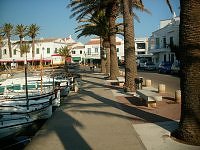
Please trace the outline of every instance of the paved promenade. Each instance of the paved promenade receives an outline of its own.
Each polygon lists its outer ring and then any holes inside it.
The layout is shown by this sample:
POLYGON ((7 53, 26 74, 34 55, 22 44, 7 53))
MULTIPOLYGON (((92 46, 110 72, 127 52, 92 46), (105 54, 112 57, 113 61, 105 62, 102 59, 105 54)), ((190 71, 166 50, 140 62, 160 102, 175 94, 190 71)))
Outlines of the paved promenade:
MULTIPOLYGON (((97 150, 142 150, 146 149, 151 150, 174 150, 184 150, 188 149, 195 150, 199 149, 200 147, 187 145, 179 143, 171 139, 169 136, 170 131, 176 128, 177 124, 176 120, 178 119, 177 114, 167 114, 165 110, 146 108, 135 104, 134 99, 130 100, 131 95, 125 95, 119 87, 113 87, 109 85, 101 74, 95 73, 84 73, 82 79, 82 85, 80 91, 77 93, 71 92, 69 97, 62 100, 62 106, 55 111, 53 115, 44 125, 29 144, 26 146, 25 150, 88 150, 92 149, 97 150)), ((169 108, 167 107, 168 110, 177 108, 181 104, 176 104, 169 108)), ((159 108, 163 104, 158 104, 159 108)))

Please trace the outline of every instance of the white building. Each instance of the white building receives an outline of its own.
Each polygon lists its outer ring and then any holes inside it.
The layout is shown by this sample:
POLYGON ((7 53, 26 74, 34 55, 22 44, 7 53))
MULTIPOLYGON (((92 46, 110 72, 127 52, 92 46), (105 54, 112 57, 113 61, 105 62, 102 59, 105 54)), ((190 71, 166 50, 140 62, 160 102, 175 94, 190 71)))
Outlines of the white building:
POLYGON ((176 61, 176 57, 174 52, 171 52, 170 45, 174 45, 178 46, 179 44, 179 28, 180 18, 175 16, 171 19, 165 20, 161 20, 160 23, 160 29, 157 30, 153 32, 151 37, 149 39, 149 52, 153 54, 153 62, 157 65, 158 65, 162 62, 172 62, 172 63, 176 61))
POLYGON ((143 38, 135 38, 135 50, 136 56, 141 56, 150 54, 148 52, 148 38, 147 38, 141 37, 143 38))
MULTIPOLYGON (((71 50, 71 59, 67 61, 69 62, 88 63, 92 62, 96 63, 100 63, 100 39, 98 38, 94 38, 84 45, 82 43, 74 41, 71 37, 65 38, 51 38, 41 39, 35 40, 35 52, 34 61, 36 65, 39 65, 41 58, 43 61, 45 65, 50 64, 52 63, 59 64, 59 60, 63 62, 64 62, 63 58, 58 54, 58 50, 64 46, 68 46, 71 50)), ((1 64, 5 63, 9 64, 13 62, 15 62, 19 65, 23 65, 24 63, 25 58, 26 54, 24 54, 21 58, 20 53, 19 43, 14 45, 17 41, 12 41, 12 58, 9 57, 9 51, 8 49, 7 40, 5 40, 0 52, 0 62, 1 64)), ((148 42, 147 38, 135 38, 135 41, 136 55, 144 55, 148 54, 148 42)), ((124 61, 124 42, 122 38, 116 37, 116 48, 118 60, 122 62, 124 61)), ((29 41, 30 44, 29 53, 27 53, 27 60, 28 62, 32 62, 32 54, 31 41, 29 41)))
MULTIPOLYGON (((94 38, 89 41, 89 42, 85 44, 85 57, 87 60, 96 59, 100 59, 100 39, 98 38, 94 38)), ((148 38, 135 38, 135 52, 136 56, 143 56, 148 54, 148 38)), ((122 61, 123 63, 124 59, 124 40, 118 37, 116 37, 116 47, 118 60, 122 61)))
MULTIPOLYGON (((59 49, 65 46, 69 46, 69 48, 73 49, 81 46, 85 46, 82 43, 76 42, 70 37, 68 38, 51 38, 41 39, 35 40, 35 53, 34 60, 35 64, 39 64, 41 59, 44 63, 45 64, 49 64, 52 62, 52 58, 58 59, 57 58, 59 57, 58 52, 59 49)), ((9 54, 8 43, 7 45, 7 40, 4 40, 4 42, 0 52, 0 63, 2 64, 6 63, 9 64, 13 62, 15 62, 19 64, 19 65, 23 65, 26 58, 26 54, 22 54, 24 55, 21 58, 20 53, 19 42, 16 41, 11 41, 12 45, 12 58, 10 58, 9 54)), ((32 52, 31 41, 26 41, 28 42, 30 47, 29 49, 29 53, 27 53, 27 60, 28 62, 32 62, 32 52)), ((82 52, 84 49, 84 47, 82 47, 82 52)), ((56 61, 55 59, 54 62, 56 61)))

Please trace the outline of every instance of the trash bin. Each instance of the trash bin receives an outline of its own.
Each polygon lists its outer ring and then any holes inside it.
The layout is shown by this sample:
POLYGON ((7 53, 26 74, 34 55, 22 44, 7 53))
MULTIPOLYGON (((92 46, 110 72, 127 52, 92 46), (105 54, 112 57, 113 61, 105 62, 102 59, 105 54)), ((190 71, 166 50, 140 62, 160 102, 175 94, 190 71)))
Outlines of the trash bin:
POLYGON ((135 78, 135 85, 136 89, 142 89, 143 78, 141 77, 137 78, 135 78))

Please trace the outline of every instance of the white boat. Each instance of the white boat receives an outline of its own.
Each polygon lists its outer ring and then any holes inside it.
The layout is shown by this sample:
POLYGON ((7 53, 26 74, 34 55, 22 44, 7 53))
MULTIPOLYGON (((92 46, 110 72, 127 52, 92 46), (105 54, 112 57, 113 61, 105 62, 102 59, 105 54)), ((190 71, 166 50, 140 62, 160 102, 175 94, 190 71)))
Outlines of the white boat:
POLYGON ((22 130, 23 129, 27 127, 33 123, 32 117, 31 119, 28 115, 24 114, 25 115, 19 114, 21 115, 15 114, 1 114, 0 117, 0 139, 6 138, 9 137, 16 135, 16 134, 21 132, 22 130))
POLYGON ((31 106, 34 104, 38 104, 43 103, 47 101, 50 99, 52 100, 53 108, 54 106, 56 107, 60 106, 60 89, 56 88, 56 91, 54 88, 52 82, 53 81, 48 78, 44 78, 44 80, 42 84, 43 87, 41 89, 41 82, 39 78, 37 77, 28 77, 28 81, 27 85, 28 89, 28 96, 26 99, 26 91, 25 87, 24 78, 21 78, 9 79, 1 83, 3 84, 0 87, 0 104, 3 103, 9 103, 13 105, 16 104, 25 106, 23 105, 27 104, 27 100, 26 100, 28 97, 29 105, 31 106))

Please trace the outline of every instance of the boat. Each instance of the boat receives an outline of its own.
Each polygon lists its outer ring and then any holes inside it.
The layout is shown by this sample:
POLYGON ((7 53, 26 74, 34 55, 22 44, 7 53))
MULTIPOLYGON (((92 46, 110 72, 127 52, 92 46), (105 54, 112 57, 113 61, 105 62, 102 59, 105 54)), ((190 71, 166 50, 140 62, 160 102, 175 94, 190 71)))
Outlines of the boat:
POLYGON ((0 139, 4 139, 15 135, 19 133, 24 129, 33 123, 33 119, 29 116, 27 115, 29 114, 19 114, 5 113, 1 113, 0 116, 0 139))

